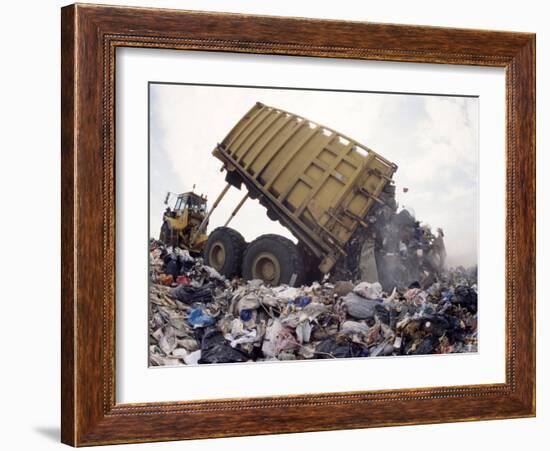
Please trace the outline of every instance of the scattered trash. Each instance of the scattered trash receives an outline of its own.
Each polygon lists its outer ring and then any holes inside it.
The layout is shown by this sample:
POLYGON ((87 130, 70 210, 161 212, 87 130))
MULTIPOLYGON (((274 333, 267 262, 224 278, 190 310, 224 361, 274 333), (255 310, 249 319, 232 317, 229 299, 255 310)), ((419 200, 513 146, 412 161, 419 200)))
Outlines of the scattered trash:
POLYGON ((215 319, 209 315, 204 313, 202 309, 198 308, 191 310, 188 317, 188 322, 195 328, 205 327, 213 325, 215 323, 215 319))
POLYGON ((204 336, 202 340, 200 361, 199 359, 198 362, 204 364, 219 363, 242 362, 249 360, 248 356, 229 345, 219 331, 215 330, 209 330, 204 336))
POLYGON ((180 285, 173 290, 173 295, 179 300, 186 303, 199 302, 210 302, 212 299, 212 287, 208 284, 203 287, 199 288, 192 286, 184 285, 180 285))
POLYGON ((341 338, 328 338, 320 343, 316 348, 316 353, 319 358, 337 358, 360 357, 365 357, 369 355, 368 350, 366 346, 341 338))
POLYGON ((475 313, 477 312, 477 294, 475 290, 467 286, 461 286, 456 287, 454 291, 454 295, 451 302, 459 305, 469 310, 470 312, 475 313))
MULTIPOLYGON (((244 281, 240 279, 227 280, 216 271, 204 265, 201 258, 193 258, 186 251, 168 246, 157 240, 150 240, 150 254, 149 361, 151 366, 168 366, 275 360, 327 359, 472 352, 477 352, 477 270, 473 268, 438 269, 433 272, 435 280, 426 282, 427 269, 423 269, 416 280, 409 280, 410 274, 401 281, 389 285, 357 279, 331 281, 330 277, 309 286, 291 287, 284 285, 273 287, 267 286, 260 280, 244 281)), ((410 225, 412 216, 407 212, 400 216, 399 222, 410 225)), ((382 271, 380 279, 389 280, 382 271)))
POLYGON ((377 282, 373 283, 365 282, 361 282, 356 286, 354 287, 353 292, 364 298, 373 300, 381 298, 382 292, 382 286, 377 282))
POLYGON ((240 311, 240 317, 242 321, 249 321, 252 317, 252 311, 248 309, 244 309, 240 311))
POLYGON ((187 276, 183 275, 181 275, 176 278, 176 284, 179 285, 188 285, 190 284, 190 280, 187 276))
POLYGON ((299 298, 298 299, 295 303, 298 306, 303 308, 304 307, 310 303, 312 299, 310 296, 303 296, 299 298))
POLYGON ((158 281, 160 284, 170 286, 173 282, 174 279, 172 275, 168 274, 161 274, 158 281))
POLYGON ((347 311, 350 316, 354 318, 365 319, 374 317, 375 307, 381 303, 381 301, 367 299, 352 292, 347 294, 343 299, 344 304, 347 308, 347 311))

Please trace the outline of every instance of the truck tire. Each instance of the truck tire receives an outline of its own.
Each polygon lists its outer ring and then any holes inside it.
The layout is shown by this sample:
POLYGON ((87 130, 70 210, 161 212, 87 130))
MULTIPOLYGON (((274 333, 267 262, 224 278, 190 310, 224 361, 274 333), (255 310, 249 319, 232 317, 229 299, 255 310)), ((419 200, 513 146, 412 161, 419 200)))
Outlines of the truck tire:
POLYGON ((204 251, 205 264, 215 269, 221 274, 228 278, 232 278, 241 274, 241 266, 244 250, 246 246, 246 242, 240 233, 235 230, 228 227, 217 227, 209 236, 204 251))
POLYGON ((268 234, 259 237, 248 245, 244 254, 243 261, 243 277, 248 280, 261 279, 268 285, 275 286, 282 284, 290 284, 297 286, 303 284, 305 272, 302 258, 296 245, 286 238, 278 235, 268 234))

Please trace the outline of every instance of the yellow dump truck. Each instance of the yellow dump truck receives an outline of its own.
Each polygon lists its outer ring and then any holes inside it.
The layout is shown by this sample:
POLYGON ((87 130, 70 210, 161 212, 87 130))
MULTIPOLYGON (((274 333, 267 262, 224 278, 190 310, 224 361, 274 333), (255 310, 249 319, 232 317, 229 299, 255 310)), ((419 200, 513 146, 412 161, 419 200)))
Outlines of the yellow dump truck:
MULTIPOLYGON (((245 187, 246 194, 238 209, 247 197, 257 198, 266 209, 269 217, 289 229, 299 242, 298 247, 285 238, 272 235, 261 236, 247 246, 242 253, 242 275, 247 278, 260 278, 272 283, 300 282, 313 261, 322 274, 330 272, 338 260, 345 255, 346 244, 358 227, 369 227, 365 219, 374 203, 381 203, 380 194, 398 167, 369 148, 331 129, 294 114, 257 102, 233 128, 212 154, 222 161, 227 172, 225 181, 238 188, 245 187)), ((211 234, 207 242, 205 253, 207 263, 224 272, 228 249, 224 248, 222 241, 211 234)))
POLYGON ((227 184, 208 213, 189 235, 190 245, 196 247, 196 240, 204 241, 204 234, 210 216, 230 186, 245 190, 245 194, 224 227, 217 228, 209 235, 203 250, 206 263, 229 277, 240 275, 247 279, 263 279, 266 283, 274 285, 285 283, 296 285, 304 281, 308 273, 325 274, 331 272, 337 262, 346 256, 346 246, 358 227, 368 228, 367 214, 376 203, 384 203, 380 195, 392 178, 397 166, 369 148, 329 128, 297 115, 258 102, 247 112, 213 151, 213 155, 223 162, 227 184), (284 237, 270 234, 260 236, 247 245, 241 234, 226 225, 249 197, 258 200, 266 209, 269 218, 282 224, 298 239, 298 245, 284 237))

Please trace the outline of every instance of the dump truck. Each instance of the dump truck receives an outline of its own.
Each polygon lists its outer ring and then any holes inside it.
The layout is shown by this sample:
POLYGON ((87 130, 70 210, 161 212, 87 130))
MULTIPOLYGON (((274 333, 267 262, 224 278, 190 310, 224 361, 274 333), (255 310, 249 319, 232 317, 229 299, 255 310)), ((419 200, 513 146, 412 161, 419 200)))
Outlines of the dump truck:
MULTIPOLYGON (((369 229, 368 214, 374 206, 384 204, 382 192, 391 182, 397 166, 366 146, 330 128, 289 112, 257 102, 238 122, 212 152, 221 161, 225 172, 226 186, 207 214, 204 208, 191 227, 186 220, 187 232, 179 232, 179 244, 191 250, 202 249, 205 263, 228 277, 240 275, 246 279, 261 279, 269 285, 287 284, 296 285, 331 272, 347 255, 348 243, 359 228, 369 229), (297 240, 297 244, 282 236, 270 234, 261 236, 247 244, 241 234, 227 226, 248 198, 259 200, 271 220, 280 222, 297 240), (206 228, 211 215, 230 187, 244 190, 244 195, 224 226, 216 228, 206 237, 206 228)), ((186 213, 171 214, 178 217, 186 213)))

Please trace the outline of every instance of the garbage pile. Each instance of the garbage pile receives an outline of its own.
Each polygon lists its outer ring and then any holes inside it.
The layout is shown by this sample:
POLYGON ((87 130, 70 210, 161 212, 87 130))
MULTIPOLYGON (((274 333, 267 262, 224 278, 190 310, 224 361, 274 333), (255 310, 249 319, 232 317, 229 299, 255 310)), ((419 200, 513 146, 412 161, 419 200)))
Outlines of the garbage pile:
POLYGON ((367 228, 359 227, 346 246, 346 257, 341 259, 336 270, 338 279, 378 281, 386 291, 390 291, 395 287, 406 287, 418 281, 423 288, 427 288, 444 276, 446 259, 446 252, 443 229, 438 228, 435 235, 428 224, 424 224, 417 220, 412 212, 405 208, 398 209, 398 204, 395 198, 395 184, 388 183, 380 195, 381 202, 372 208, 365 220, 368 224, 367 228))
POLYGON ((244 281, 240 279, 227 280, 215 270, 203 264, 202 259, 191 257, 186 250, 166 246, 153 238, 150 242, 150 269, 149 360, 151 366, 182 365, 278 360, 293 360, 477 352, 477 270, 459 267, 451 270, 437 270, 437 280, 431 282, 415 280, 403 289, 398 283, 390 290, 385 291, 386 284, 327 280, 300 287, 281 286, 269 287, 260 280, 244 281))

